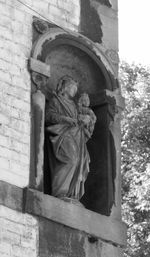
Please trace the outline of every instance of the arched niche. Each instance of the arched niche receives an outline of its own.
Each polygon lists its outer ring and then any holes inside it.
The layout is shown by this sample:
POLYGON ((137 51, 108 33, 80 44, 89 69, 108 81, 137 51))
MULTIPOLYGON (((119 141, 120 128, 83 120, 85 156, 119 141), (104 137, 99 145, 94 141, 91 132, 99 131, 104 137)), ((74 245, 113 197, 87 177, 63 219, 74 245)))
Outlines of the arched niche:
POLYGON ((87 144, 91 159, 90 166, 90 171, 85 186, 85 193, 81 200, 85 207, 102 214, 109 215, 111 208, 115 201, 115 190, 114 181, 116 174, 116 154, 114 140, 109 127, 110 123, 113 119, 115 111, 115 99, 107 95, 107 91, 112 91, 119 86, 118 85, 112 68, 108 60, 100 49, 95 46, 90 40, 78 34, 65 32, 57 28, 51 28, 46 32, 39 36, 38 40, 33 44, 32 55, 33 60, 37 60, 49 66, 50 66, 50 75, 46 77, 44 72, 40 70, 36 72, 31 71, 33 83, 32 88, 32 138, 31 151, 32 155, 31 162, 31 167, 30 186, 39 190, 47 194, 51 194, 50 181, 50 175, 48 167, 46 145, 44 145, 44 140, 46 137, 44 130, 44 113, 45 105, 49 99, 51 90, 55 90, 58 81, 62 76, 67 74, 70 75, 79 82, 78 93, 85 92, 89 94, 91 102, 91 107, 97 116, 97 120, 93 135, 87 144), (41 105, 37 105, 41 102, 41 105))

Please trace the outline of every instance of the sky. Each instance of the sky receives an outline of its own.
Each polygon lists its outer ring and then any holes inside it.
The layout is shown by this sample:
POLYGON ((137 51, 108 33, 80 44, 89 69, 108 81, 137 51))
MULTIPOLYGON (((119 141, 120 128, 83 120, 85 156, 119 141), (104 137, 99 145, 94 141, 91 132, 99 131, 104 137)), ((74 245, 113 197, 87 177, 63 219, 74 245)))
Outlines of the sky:
POLYGON ((140 63, 143 65, 150 66, 150 0, 118 0, 119 10, 119 53, 120 59, 127 61, 128 63, 132 63, 133 62, 137 64, 140 63))

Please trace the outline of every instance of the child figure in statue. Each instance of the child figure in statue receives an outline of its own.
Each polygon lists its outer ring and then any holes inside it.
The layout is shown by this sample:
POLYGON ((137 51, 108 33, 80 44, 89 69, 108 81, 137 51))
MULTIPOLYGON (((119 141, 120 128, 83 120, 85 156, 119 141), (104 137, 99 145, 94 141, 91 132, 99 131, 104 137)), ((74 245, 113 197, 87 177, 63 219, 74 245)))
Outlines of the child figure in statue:
POLYGON ((92 110, 92 109, 89 108, 90 104, 90 100, 89 97, 87 93, 82 93, 78 101, 78 119, 81 124, 83 124, 84 129, 85 133, 85 134, 88 140, 91 136, 92 136, 96 120, 96 116, 92 110), (84 120, 85 119, 88 121, 85 125, 84 120))

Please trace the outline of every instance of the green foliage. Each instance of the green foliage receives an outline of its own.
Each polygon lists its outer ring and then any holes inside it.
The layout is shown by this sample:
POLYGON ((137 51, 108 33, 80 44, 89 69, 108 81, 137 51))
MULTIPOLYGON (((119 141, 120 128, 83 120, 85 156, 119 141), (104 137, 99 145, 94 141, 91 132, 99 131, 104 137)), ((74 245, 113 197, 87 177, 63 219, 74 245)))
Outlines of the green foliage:
POLYGON ((123 200, 122 205, 122 209, 123 217, 128 226, 128 242, 127 249, 124 255, 126 257, 150 257, 150 69, 137 65, 130 65, 124 62, 122 62, 120 66, 120 81, 122 92, 126 102, 126 107, 123 114, 122 125, 122 196, 123 200))

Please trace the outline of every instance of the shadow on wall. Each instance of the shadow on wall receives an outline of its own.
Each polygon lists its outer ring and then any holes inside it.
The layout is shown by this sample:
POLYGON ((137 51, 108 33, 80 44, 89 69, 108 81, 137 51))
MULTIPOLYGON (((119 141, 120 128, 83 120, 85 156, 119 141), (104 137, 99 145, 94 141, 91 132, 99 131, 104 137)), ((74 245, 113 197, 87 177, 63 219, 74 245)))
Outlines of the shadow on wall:
POLYGON ((99 16, 97 12, 92 5, 91 6, 90 0, 81 0, 81 16, 80 29, 80 33, 92 40, 92 41, 100 43, 102 42, 102 35, 103 37, 102 28, 101 30, 102 23, 99 16))

